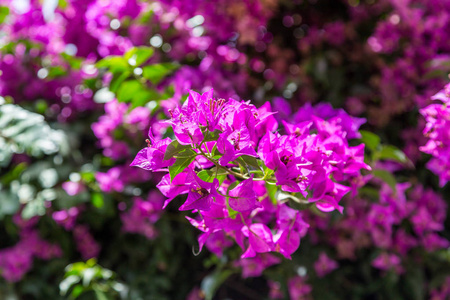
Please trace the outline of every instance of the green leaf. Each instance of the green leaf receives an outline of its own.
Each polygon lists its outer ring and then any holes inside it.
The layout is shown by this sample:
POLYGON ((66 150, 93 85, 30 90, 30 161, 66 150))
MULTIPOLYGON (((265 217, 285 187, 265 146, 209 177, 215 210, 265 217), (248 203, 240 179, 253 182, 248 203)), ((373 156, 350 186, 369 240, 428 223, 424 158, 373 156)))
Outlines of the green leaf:
POLYGON ((217 143, 215 143, 211 151, 212 156, 213 154, 212 158, 216 160, 220 159, 223 155, 217 148, 217 143))
POLYGON ((86 287, 90 285, 92 280, 94 277, 96 272, 94 268, 87 268, 83 271, 82 276, 83 278, 82 283, 85 287, 86 287))
POLYGON ((205 142, 210 141, 217 141, 219 137, 219 136, 222 132, 223 131, 217 130, 213 130, 215 131, 211 132, 207 130, 203 141, 205 142))
POLYGON ((68 153, 69 149, 68 139, 64 132, 60 130, 53 130, 45 121, 43 116, 26 110, 17 105, 9 104, 0 105, 0 167, 8 165, 13 153, 20 153, 27 152, 29 155, 37 157, 58 153, 64 155, 68 153))
POLYGON ((141 83, 136 80, 128 80, 121 83, 117 90, 117 94, 116 94, 118 102, 129 102, 133 99, 134 95, 144 88, 141 83))
POLYGON ((41 197, 36 197, 36 198, 27 203, 23 210, 21 215, 23 219, 29 219, 35 216, 41 216, 45 215, 46 211, 45 202, 43 198, 41 197))
POLYGON ((391 145, 384 145, 381 150, 378 154, 378 158, 380 159, 397 161, 398 162, 405 164, 413 165, 412 163, 401 150, 391 145))
POLYGON ((58 7, 62 9, 65 9, 67 6, 68 5, 66 0, 58 0, 58 7))
POLYGON ((153 100, 157 100, 161 98, 161 97, 156 91, 145 88, 137 92, 134 96, 132 100, 132 108, 135 108, 139 106, 143 106, 149 102, 153 100))
POLYGON ((80 58, 69 55, 66 53, 62 53, 61 56, 70 64, 71 68, 79 70, 81 67, 84 60, 80 58))
POLYGON ((97 300, 108 300, 108 298, 106 294, 100 290, 96 289, 94 289, 94 290, 96 297, 97 300))
POLYGON ((275 197, 277 201, 284 201, 282 200, 290 199, 298 203, 300 203, 302 199, 300 199, 286 192, 280 190, 275 193, 275 197))
POLYGON ((230 219, 235 219, 238 214, 238 212, 233 209, 228 205, 228 201, 229 197, 227 197, 227 207, 228 217, 232 218, 230 219))
POLYGON ((195 158, 197 155, 196 153, 189 149, 188 148, 188 152, 183 154, 191 153, 190 155, 186 156, 178 156, 178 157, 175 162, 172 166, 169 166, 169 172, 171 179, 172 180, 173 180, 175 176, 179 174, 185 170, 195 158))
POLYGON ((177 141, 179 140, 173 140, 167 147, 164 156, 164 160, 168 160, 172 158, 179 153, 187 149, 191 148, 191 146, 189 145, 182 145, 177 141))
POLYGON ((269 197, 271 201, 274 205, 277 205, 276 193, 278 189, 276 185, 272 185, 265 182, 265 186, 269 197))
POLYGON ((17 194, 10 191, 4 191, 0 190, 0 219, 7 215, 12 215, 16 213, 19 209, 21 205, 20 204, 17 194))
POLYGON ((80 285, 76 285, 76 287, 75 285, 71 293, 72 300, 73 299, 79 298, 77 297, 79 296, 84 292, 84 288, 80 285))
POLYGON ((93 193, 92 196, 91 200, 93 205, 97 208, 102 208, 104 205, 104 199, 102 194, 100 193, 93 193))
POLYGON ((96 63, 97 68, 106 68, 113 73, 120 72, 131 69, 126 59, 121 56, 109 56, 105 58, 96 63))
POLYGON ((5 20, 6 18, 9 14, 9 8, 5 6, 0 6, 0 24, 2 24, 5 20))
POLYGON ((67 277, 60 283, 59 287, 61 295, 65 296, 72 286, 77 283, 80 282, 81 278, 79 276, 75 275, 73 275, 67 276, 67 273, 66 275, 67 277))
POLYGON ((210 171, 212 170, 202 170, 196 174, 201 179, 206 182, 213 182, 213 181, 215 177, 213 172, 210 171))
POLYGON ((257 169, 258 169, 262 170, 261 166, 258 164, 258 160, 255 157, 246 155, 242 155, 241 157, 245 163, 249 166, 251 166, 257 169))
POLYGON ((378 201, 379 197, 379 189, 372 187, 368 186, 364 186, 358 189, 358 194, 362 197, 366 197, 375 201, 378 201))
POLYGON ((142 76, 150 81, 154 84, 157 84, 168 75, 178 68, 178 66, 172 63, 158 63, 160 64, 155 64, 143 67, 143 72, 142 76))
POLYGON ((379 178, 389 185, 394 192, 396 192, 396 186, 397 182, 393 174, 386 170, 382 169, 374 169, 372 172, 372 173, 375 177, 379 178))
POLYGON ((422 76, 424 80, 428 80, 432 79, 441 78, 446 75, 447 72, 444 71, 439 69, 435 69, 428 71, 423 74, 422 76))
POLYGON ((220 286, 233 272, 230 270, 218 270, 213 273, 213 274, 206 276, 203 280, 201 284, 201 288, 205 295, 205 300, 212 300, 217 290, 220 286))
POLYGON ((361 130, 359 131, 362 136, 361 140, 366 146, 368 148, 373 151, 375 151, 379 145, 381 141, 380 137, 377 135, 371 132, 363 130, 361 130))
POLYGON ((14 180, 18 179, 24 170, 25 171, 28 165, 27 163, 23 162, 18 164, 13 168, 13 169, 0 178, 0 182, 5 185, 9 184, 14 180))
POLYGON ((66 71, 63 67, 59 66, 55 66, 48 69, 48 76, 46 76, 50 79, 63 76, 66 75, 67 72, 66 71))
POLYGON ((85 171, 81 173, 81 179, 85 182, 90 183, 95 181, 95 175, 93 171, 85 171))
POLYGON ((241 182, 238 181, 236 181, 232 183, 228 186, 227 190, 227 194, 228 196, 228 192, 233 189, 241 182))
POLYGON ((219 171, 215 166, 214 168, 206 170, 202 170, 196 174, 201 179, 206 182, 213 182, 215 178, 217 178, 220 184, 224 181, 227 175, 227 173, 222 170, 219 169, 219 171), (217 177, 216 175, 217 172, 217 177))
POLYGON ((110 83, 109 87, 110 91, 116 93, 123 81, 127 79, 131 74, 131 72, 129 71, 125 71, 123 72, 113 72, 113 77, 110 83))
POLYGON ((422 268, 418 268, 414 266, 409 268, 408 268, 407 272, 408 276, 406 276, 405 281, 405 292, 407 292, 408 296, 407 298, 417 300, 424 299, 426 298, 423 282, 425 282, 424 277, 424 271, 422 268))
POLYGON ((134 47, 129 50, 124 56, 127 62, 136 67, 141 65, 147 61, 154 53, 154 49, 150 47, 141 46, 139 47, 134 47))

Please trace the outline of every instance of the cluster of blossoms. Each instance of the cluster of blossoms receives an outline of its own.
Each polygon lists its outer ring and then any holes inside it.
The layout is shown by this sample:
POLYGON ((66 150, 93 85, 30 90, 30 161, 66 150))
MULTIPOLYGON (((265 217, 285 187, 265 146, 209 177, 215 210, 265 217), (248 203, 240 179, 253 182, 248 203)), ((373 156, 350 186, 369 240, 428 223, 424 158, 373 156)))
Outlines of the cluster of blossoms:
POLYGON ((130 105, 124 103, 120 103, 116 100, 112 100, 104 105, 105 114, 100 117, 97 122, 92 124, 92 129, 99 142, 99 146, 103 151, 103 155, 114 160, 118 160, 129 157, 130 153, 130 149, 129 142, 119 139, 131 139, 131 141, 138 139, 142 131, 148 130, 151 121, 150 116, 150 110, 145 107, 138 107, 130 110, 130 105))
POLYGON ((73 231, 74 240, 77 246, 77 249, 80 253, 83 259, 86 260, 98 257, 99 253, 100 253, 101 247, 96 241, 92 235, 89 226, 77 224, 74 228, 73 231))
POLYGON ((133 44, 130 37, 135 36, 134 32, 140 29, 133 26, 126 27, 122 24, 137 17, 146 5, 140 4, 136 1, 69 1, 66 6, 52 5, 42 5, 39 1, 33 0, 22 3, 16 1, 6 0, 1 2, 11 8, 10 20, 1 25, 6 34, 2 37, 5 44, 12 41, 27 39, 34 43, 41 44, 44 49, 42 54, 44 57, 48 55, 57 60, 59 54, 75 55, 83 58, 93 59, 126 52, 133 44))
POLYGON ((159 220, 161 213, 164 200, 162 195, 156 191, 153 191, 148 195, 147 200, 137 197, 133 199, 132 207, 127 211, 122 213, 120 217, 123 225, 122 230, 125 232, 141 234, 149 239, 154 239, 159 234, 154 224, 159 220))
POLYGON ((6 0, 1 3, 11 8, 8 20, 1 25, 4 34, 0 40, 4 53, 0 57, 0 66, 3 72, 0 87, 1 96, 8 95, 20 101, 31 101, 38 98, 45 99, 53 104, 52 112, 56 115, 61 114, 60 120, 71 118, 78 112, 94 109, 98 106, 92 100, 94 91, 83 86, 83 80, 96 75, 95 62, 110 55, 121 55, 134 46, 146 45, 150 44, 161 51, 155 54, 155 60, 163 60, 164 55, 172 60, 196 62, 197 66, 186 67, 180 76, 184 76, 183 83, 176 86, 193 85, 189 87, 198 89, 206 85, 216 86, 221 92, 236 95, 235 87, 243 91, 246 78, 244 70, 237 71, 236 65, 244 66, 247 61, 245 55, 239 51, 237 45, 252 45, 265 38, 265 32, 260 32, 256 24, 265 25, 271 15, 271 5, 263 5, 257 1, 237 2, 230 6, 229 1, 207 4, 200 1, 186 5, 181 2, 166 1, 147 3, 143 1, 68 1, 65 6, 42 5, 39 1, 33 0, 27 4, 21 5, 14 1, 6 0), (239 32, 239 42, 233 32, 239 32), (24 43, 24 38, 31 43, 24 43), (221 13, 228 10, 226 15, 221 13))
POLYGON ((39 218, 35 218, 28 220, 22 220, 17 214, 14 218, 16 223, 20 229, 20 240, 14 246, 0 250, 0 269, 3 278, 9 282, 17 282, 32 268, 34 259, 38 258, 42 260, 49 260, 57 257, 61 257, 62 253, 59 245, 50 243, 44 240, 39 236, 39 232, 34 228, 39 218))
POLYGON ((189 65, 182 66, 175 74, 173 82, 175 89, 174 98, 178 100, 190 89, 206 91, 213 88, 224 97, 240 98, 238 96, 247 93, 246 84, 250 79, 248 67, 262 71, 260 67, 254 67, 259 64, 249 56, 253 48, 259 52, 267 50, 274 38, 272 33, 268 32, 269 19, 277 12, 277 1, 255 1, 251 0, 239 1, 229 1, 217 0, 213 2, 195 1, 188 2, 175 0, 164 0, 155 2, 150 6, 154 13, 155 21, 159 23, 161 27, 160 31, 149 37, 151 41, 161 41, 156 47, 160 47, 171 60, 183 61, 187 60, 189 65))
POLYGON ((421 108, 427 103, 429 98, 442 83, 442 78, 422 76, 427 73, 440 67, 430 61, 446 60, 450 57, 450 48, 446 40, 450 39, 450 34, 447 29, 450 25, 450 17, 449 0, 433 1, 413 0, 401 4, 396 1, 386 1, 391 8, 385 20, 378 23, 373 34, 368 40, 368 45, 374 52, 392 56, 394 60, 392 64, 384 63, 380 65, 381 71, 380 86, 386 87, 380 90, 383 111, 392 114, 408 111, 416 104, 421 108), (409 43, 399 43, 399 38, 408 39, 409 43))
MULTIPOLYGON (((449 59, 450 0, 429 0, 337 1, 333 10, 323 10, 321 1, 301 1, 293 2, 247 0, 184 1, 176 0, 144 1, 131 0, 30 1, 0 0, 0 5, 9 8, 9 15, 0 25, 0 96, 13 98, 16 103, 38 110, 52 121, 63 122, 84 131, 90 126, 97 140, 98 153, 84 152, 86 145, 80 147, 81 153, 95 155, 95 163, 83 161, 94 168, 91 180, 67 181, 61 185, 77 206, 63 211, 56 201, 45 206, 54 220, 74 241, 83 259, 105 255, 109 250, 102 246, 102 236, 90 233, 92 227, 99 233, 101 220, 91 223, 89 196, 102 192, 107 202, 111 200, 123 232, 142 234, 150 240, 157 236, 162 209, 180 194, 188 194, 180 209, 198 214, 187 219, 202 232, 198 242, 219 257, 236 242, 244 254, 232 264, 242 268, 243 277, 260 276, 265 269, 282 261, 277 252, 290 259, 308 230, 313 244, 325 241, 332 249, 320 248, 312 260, 316 277, 322 277, 334 271, 346 259, 354 262, 361 257, 357 250, 375 249, 373 267, 405 274, 406 262, 418 247, 428 253, 448 246, 448 241, 440 235, 444 225, 446 205, 435 192, 417 187, 407 194, 408 183, 393 187, 371 180, 381 192, 370 201, 362 195, 342 205, 341 199, 348 192, 355 196, 359 187, 370 180, 359 173, 361 169, 369 169, 363 160, 364 145, 350 147, 348 140, 360 137, 357 129, 366 120, 351 117, 344 111, 327 104, 303 106, 294 112, 289 109, 307 101, 325 99, 348 109, 354 115, 367 115, 371 125, 383 127, 396 116, 412 110, 414 103, 421 109, 443 83, 429 71, 441 71, 439 65, 449 59), (128 61, 130 75, 125 81, 143 82, 142 69, 150 64, 177 60, 181 66, 163 81, 143 83, 144 88, 173 98, 153 101, 159 109, 152 110, 113 100, 105 104, 94 101, 97 89, 112 87, 119 76, 94 67, 97 61, 111 55, 119 58, 134 46, 153 46, 154 54, 139 67, 128 61), (190 89, 208 91, 213 86, 222 97, 262 99, 281 94, 292 103, 279 98, 273 100, 274 114, 267 103, 258 109, 249 103, 212 98, 212 90, 200 96, 192 91, 183 107, 175 108, 190 89), (133 164, 148 170, 169 173, 154 174, 128 166, 151 125, 149 147, 140 152, 133 164), (106 112, 92 125, 84 117, 102 110, 106 112), (170 122, 157 122, 160 110, 172 114, 170 122), (332 218, 321 212, 344 211, 345 218, 332 218), (148 180, 157 180, 160 192, 154 190, 148 180), (302 210, 308 206, 322 217, 302 210)), ((440 176, 442 186, 449 180, 449 90, 448 86, 433 99, 443 101, 421 110, 428 123, 424 132, 429 141, 421 150, 433 156, 427 167, 440 176)), ((18 281, 31 267, 33 257, 47 259, 61 255, 59 248, 40 239, 36 229, 21 229, 21 242, 0 252, 1 275, 10 281, 18 281)), ((402 133, 407 155, 413 160, 420 159, 419 145, 424 145, 420 122, 402 133)), ((291 299, 307 298, 313 289, 307 275, 293 277, 288 283, 291 299)), ((272 299, 282 297, 280 282, 269 281, 272 299)), ((448 288, 433 292, 433 297, 446 298, 448 288)), ((76 130, 81 140, 93 140, 76 130)))
MULTIPOLYGON (((291 278, 288 282, 288 289, 292 299, 310 299, 313 289, 308 278, 320 278, 331 279, 327 275, 337 269, 340 264, 344 265, 350 262, 355 265, 363 253, 369 253, 372 267, 379 270, 383 277, 391 272, 401 275, 411 271, 411 265, 415 269, 427 270, 426 264, 417 254, 426 252, 428 254, 450 247, 450 241, 439 234, 444 230, 444 224, 446 217, 447 205, 440 195, 430 189, 426 189, 419 185, 412 188, 409 183, 396 184, 395 191, 389 186, 368 174, 365 179, 375 186, 375 189, 380 190, 379 199, 367 199, 371 193, 345 199, 345 218, 334 218, 329 215, 319 215, 305 211, 304 220, 311 225, 308 234, 313 245, 323 250, 324 245, 328 245, 328 253, 320 252, 311 269, 304 268, 301 275, 291 278)), ((449 293, 448 278, 442 284, 442 289, 433 289, 429 287, 431 299, 447 299, 449 293)), ((269 281, 270 292, 273 299, 284 299, 279 292, 281 282, 269 281)), ((252 270, 258 270, 255 266, 252 270)), ((261 273, 255 273, 256 277, 261 273)))
MULTIPOLYGON (((125 103, 120 103, 115 99, 105 104, 105 115, 100 116, 97 122, 92 124, 92 129, 99 142, 99 148, 103 148, 103 155, 110 158, 115 161, 119 162, 130 159, 131 150, 134 143, 142 137, 142 131, 146 132, 150 126, 151 118, 149 109, 145 107, 137 107, 131 110, 129 105, 125 103)), ((129 161, 122 164, 118 164, 105 172, 97 172, 95 176, 100 189, 104 192, 110 193, 113 192, 123 192, 126 185, 145 181, 149 179, 149 174, 140 170, 128 167, 129 161)))
MULTIPOLYGON (((335 14, 321 10, 320 5, 299 5, 299 12, 285 13, 282 23, 295 42, 291 49, 276 40, 268 46, 266 51, 254 55, 255 66, 260 66, 264 79, 260 85, 269 80, 273 81, 275 87, 281 88, 284 96, 300 102, 328 99, 336 106, 344 106, 351 114, 367 116, 369 123, 382 128, 406 113, 416 115, 415 107, 423 108, 428 102, 429 97, 443 85, 443 78, 448 69, 450 50, 446 42, 449 38, 450 13, 448 1, 431 1, 415 0, 402 2, 388 0, 384 1, 360 1, 356 6, 351 2, 341 1, 340 11, 336 10, 335 14), (365 89, 352 89, 340 100, 333 96, 327 97, 330 89, 340 89, 343 83, 338 80, 340 76, 345 76, 349 81, 362 83, 365 89), (331 68, 337 72, 332 75, 326 68, 331 68), (301 53, 301 59, 297 58, 295 53, 301 53), (348 55, 348 49, 352 49, 352 55, 348 55), (328 83, 335 80, 336 85, 328 83), (271 74, 270 78, 265 75, 271 74)), ((410 124, 410 128, 402 128, 401 138, 404 142, 404 152, 414 162, 421 158, 418 148, 423 142, 421 132, 423 125, 410 124)))
MULTIPOLYGON (((337 221, 322 218, 312 215, 305 219, 314 225, 310 235, 314 243, 332 245, 336 250, 335 256, 341 260, 347 259, 355 260, 360 249, 379 249, 377 256, 372 262, 372 266, 383 271, 393 270, 398 273, 403 273, 410 253, 415 249, 421 248, 430 253, 450 246, 450 242, 438 233, 444 229, 447 206, 441 196, 429 189, 425 189, 419 185, 406 192, 410 187, 409 183, 397 184, 395 192, 388 184, 382 183, 380 188, 379 201, 374 203, 358 198, 352 199, 346 202, 346 211, 347 217, 337 221)), ((334 261, 328 261, 326 269, 332 269, 336 266, 334 261)), ((316 272, 320 276, 319 272, 316 267, 316 272)))
MULTIPOLYGON (((131 165, 140 167, 146 170, 168 172, 157 185, 162 194, 168 197, 165 206, 180 194, 188 194, 187 199, 179 208, 199 213, 196 218, 188 218, 192 225, 204 232, 199 237, 200 250, 204 244, 219 256, 223 250, 216 245, 228 245, 228 238, 233 238, 244 252, 240 258, 256 257, 257 253, 278 252, 288 258, 299 246, 301 237, 305 235, 309 226, 303 219, 302 213, 291 206, 314 204, 320 211, 329 212, 335 210, 342 212, 343 207, 338 204, 342 198, 351 188, 342 184, 360 175, 360 169, 371 169, 364 162, 364 145, 349 147, 347 139, 356 137, 360 121, 352 118, 340 111, 336 113, 330 112, 326 119, 313 115, 298 115, 298 122, 291 124, 284 122, 284 135, 277 132, 278 124, 268 103, 258 109, 249 102, 239 102, 235 100, 214 99, 212 90, 201 95, 191 91, 184 105, 171 111, 171 118, 168 122, 172 127, 175 138, 155 139, 151 133, 148 147, 140 151, 131 165)), ((272 264, 272 259, 265 259, 268 265, 272 264)))
MULTIPOLYGON (((87 55, 95 50, 91 49, 85 54, 77 51, 89 39, 81 32, 77 26, 66 26, 71 14, 79 15, 84 5, 74 5, 64 12, 58 9, 43 8, 39 1, 32 1, 20 3, 16 1, 1 1, 10 8, 9 20, 1 25, 3 34, 1 38, 2 50, 0 57, 0 67, 2 71, 2 80, 0 84, 0 95, 5 96, 10 96, 19 102, 33 101, 37 99, 45 99, 49 107, 49 115, 56 116, 60 122, 73 118, 79 112, 85 112, 96 108, 97 104, 92 101, 93 91, 82 84, 84 80, 94 75, 93 68, 73 68, 70 62, 65 60, 62 55, 77 60, 74 56, 87 55), (71 40, 68 36, 74 28, 80 35, 71 40)), ((92 62, 93 56, 86 65, 92 62)))
POLYGON ((442 90, 430 99, 440 101, 440 103, 434 103, 419 111, 424 116, 427 123, 423 132, 423 133, 428 140, 426 144, 419 149, 422 151, 432 155, 432 159, 427 164, 428 169, 429 169, 439 177, 440 185, 444 186, 450 179, 450 111, 450 84, 447 84, 442 90))
MULTIPOLYGON (((82 258, 86 260, 98 257, 101 247, 91 234, 89 226, 84 224, 78 224, 77 219, 84 208, 78 207, 72 207, 66 210, 56 211, 52 213, 52 218, 58 225, 62 227, 67 231, 72 232, 75 244, 77 249, 81 255, 82 258)), ((78 182, 73 184, 79 184, 78 182)), ((71 182, 65 182, 68 183, 73 183, 71 182)))
MULTIPOLYGON (((367 40, 368 47, 377 56, 373 56, 374 61, 380 57, 387 56, 390 60, 382 59, 377 64, 380 73, 372 79, 377 95, 380 100, 379 107, 372 107, 368 109, 372 124, 386 125, 397 115, 413 111, 414 107, 422 108, 428 104, 430 98, 445 82, 444 76, 449 71, 445 64, 450 58, 450 47, 446 41, 450 38, 449 28, 450 24, 450 4, 449 0, 439 1, 432 1, 414 0, 401 3, 389 0, 379 6, 385 6, 386 16, 383 21, 378 21, 373 33, 367 40)), ((405 142, 404 152, 415 162, 421 158, 419 147, 425 142, 421 134, 424 123, 420 123, 414 128, 403 129, 402 138, 405 142)), ((365 99, 366 105, 372 106, 365 99)))

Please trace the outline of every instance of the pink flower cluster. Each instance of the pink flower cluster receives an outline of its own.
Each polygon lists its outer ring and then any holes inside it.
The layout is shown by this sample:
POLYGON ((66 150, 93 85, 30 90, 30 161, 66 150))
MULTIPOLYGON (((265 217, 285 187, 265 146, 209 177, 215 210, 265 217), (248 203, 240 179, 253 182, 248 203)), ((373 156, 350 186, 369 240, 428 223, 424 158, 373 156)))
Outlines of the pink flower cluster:
POLYGON ((310 295, 312 290, 312 286, 306 283, 307 278, 298 276, 291 278, 288 282, 288 287, 290 299, 301 300, 305 300, 312 299, 311 295, 310 295))
MULTIPOLYGON (((450 246, 450 242, 438 233, 444 229, 447 206, 444 200, 436 193, 419 185, 409 190, 411 184, 407 183, 397 184, 395 192, 387 184, 382 183, 378 201, 372 203, 364 199, 354 198, 346 202, 346 217, 336 221, 312 215, 305 219, 310 223, 312 228, 310 235, 314 243, 328 244, 336 248, 336 258, 341 259, 355 260, 357 256, 357 251, 361 249, 378 249, 377 257, 372 261, 372 266, 381 270, 393 270, 398 273, 404 272, 403 265, 413 249, 421 248, 430 253, 450 246)), ((317 274, 321 277, 320 261, 327 262, 323 257, 315 265, 317 274)), ((328 264, 328 268, 334 268, 334 263, 328 264)))
POLYGON ((163 196, 155 190, 148 195, 147 200, 138 197, 134 198, 132 206, 128 211, 122 213, 120 217, 123 225, 122 230, 125 232, 142 234, 149 239, 157 238, 158 232, 154 225, 159 219, 164 201, 163 196))
POLYGON ((52 217, 55 222, 60 226, 69 231, 73 229, 76 223, 77 218, 81 210, 77 207, 72 207, 66 210, 57 211, 53 212, 52 217))
POLYGON ((423 132, 423 133, 428 140, 426 144, 420 148, 420 150, 433 156, 427 164, 428 169, 429 169, 439 177, 440 185, 443 186, 450 180, 450 84, 447 84, 444 88, 430 99, 440 101, 440 103, 434 103, 419 111, 424 116, 427 123, 423 132))
POLYGON ((39 232, 34 227, 38 220, 37 218, 26 220, 21 219, 18 214, 13 218, 20 230, 20 240, 14 246, 0 250, 0 269, 1 275, 7 282, 17 282, 32 268, 34 259, 37 258, 43 260, 50 260, 50 259, 63 256, 59 245, 50 243, 44 240, 39 236, 39 232))
MULTIPOLYGON (((146 132, 150 126, 151 118, 149 109, 145 107, 136 107, 130 111, 130 105, 123 103, 119 103, 116 99, 105 104, 105 115, 100 116, 97 122, 92 124, 92 129, 99 142, 99 147, 103 149, 103 155, 117 161, 129 158, 131 152, 132 142, 142 138, 142 132, 146 132)), ((128 183, 145 181, 149 179, 150 174, 128 166, 129 162, 122 165, 117 165, 104 172, 96 172, 95 177, 101 190, 108 193, 114 192, 122 192, 128 183)))
POLYGON ((77 245, 77 249, 80 253, 83 259, 86 260, 93 258, 98 257, 99 253, 100 253, 101 247, 95 240, 90 231, 90 228, 86 225, 79 224, 74 227, 73 232, 74 239, 77 245))
POLYGON ((104 105, 105 114, 100 117, 97 122, 92 124, 92 129, 94 133, 99 140, 99 145, 103 150, 103 154, 107 157, 117 160, 128 157, 129 155, 129 145, 124 141, 117 140, 119 135, 123 140, 124 137, 137 138, 142 131, 148 130, 150 122, 150 110, 144 107, 138 107, 130 111, 129 110, 129 106, 125 103, 120 103, 116 100, 112 100, 104 105))
POLYGON ((187 199, 179 208, 199 213, 196 218, 188 218, 191 224, 203 232, 199 237, 200 250, 204 245, 219 256, 223 249, 214 245, 229 245, 229 238, 234 239, 244 252, 240 258, 254 257, 261 253, 278 252, 288 258, 298 247, 309 226, 303 219, 303 214, 293 207, 297 205, 314 205, 320 210, 326 212, 337 210, 341 212, 344 208, 338 204, 342 198, 351 188, 342 184, 360 175, 360 169, 371 169, 364 162, 364 145, 350 147, 347 140, 358 136, 357 131, 361 121, 350 117, 342 111, 335 111, 330 107, 324 115, 314 115, 314 107, 303 110, 296 116, 297 121, 292 124, 283 121, 285 135, 276 131, 279 125, 268 103, 258 109, 249 102, 219 99, 214 99, 212 90, 201 95, 192 91, 183 105, 171 111, 171 119, 167 122, 172 126, 175 139, 167 138, 159 140, 150 135, 149 146, 140 151, 131 165, 140 167, 146 170, 168 172, 157 185, 162 194, 168 197, 165 206, 181 194, 187 194, 187 199))
POLYGON ((87 260, 91 258, 98 257, 101 247, 91 234, 89 226, 82 224, 78 224, 77 221, 78 217, 82 210, 80 207, 72 207, 66 210, 62 210, 53 212, 52 217, 57 224, 62 227, 67 231, 71 231, 73 235, 74 240, 77 249, 80 253, 83 259, 87 260))

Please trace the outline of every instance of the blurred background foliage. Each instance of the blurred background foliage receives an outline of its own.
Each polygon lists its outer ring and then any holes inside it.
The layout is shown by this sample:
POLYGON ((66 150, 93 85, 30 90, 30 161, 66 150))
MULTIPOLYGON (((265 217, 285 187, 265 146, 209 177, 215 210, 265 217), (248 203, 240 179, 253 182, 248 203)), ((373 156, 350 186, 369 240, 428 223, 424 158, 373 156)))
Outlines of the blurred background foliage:
MULTIPOLYGON (((425 124, 418 112, 445 83, 450 69, 450 50, 447 44, 450 33, 450 3, 446 1, 413 1, 403 4, 393 0, 225 1, 106 1, 100 0, 48 1, 0 1, 0 239, 0 299, 310 299, 430 299, 442 291, 442 300, 450 272, 450 251, 445 243, 431 251, 417 245, 402 258, 402 270, 375 268, 372 263, 384 249, 373 244, 355 249, 349 258, 340 254, 331 238, 349 241, 356 236, 332 227, 349 216, 335 213, 322 224, 311 223, 311 236, 307 235, 291 261, 285 260, 258 273, 258 265, 248 266, 255 274, 243 277, 239 246, 230 247, 221 258, 205 249, 198 254, 197 230, 188 224, 185 212, 178 211, 178 203, 172 203, 162 212, 163 196, 154 188, 159 176, 128 167, 136 153, 145 146, 149 128, 172 134, 162 122, 173 108, 184 100, 189 89, 200 91, 213 87, 220 98, 253 99, 258 106, 269 100, 282 120, 306 103, 327 102, 356 116, 367 118, 361 141, 365 143, 367 160, 374 168, 373 176, 379 180, 366 185, 359 193, 357 201, 379 203, 381 185, 388 185, 395 193, 399 183, 420 184, 435 191, 448 203, 450 192, 448 185, 441 189, 437 177, 424 167, 429 158, 417 149, 425 143, 421 132, 425 124), (319 276, 313 267, 321 252, 339 261, 339 267, 324 277, 319 276), (295 288, 312 287, 312 292, 293 294, 292 279, 299 278, 295 288), (417 23, 409 22, 406 16, 420 11, 417 23)), ((438 236, 450 239, 450 221, 447 217, 438 236)), ((412 231, 411 221, 406 219, 392 228, 412 231)), ((349 205, 357 198, 347 197, 344 201, 349 205)))

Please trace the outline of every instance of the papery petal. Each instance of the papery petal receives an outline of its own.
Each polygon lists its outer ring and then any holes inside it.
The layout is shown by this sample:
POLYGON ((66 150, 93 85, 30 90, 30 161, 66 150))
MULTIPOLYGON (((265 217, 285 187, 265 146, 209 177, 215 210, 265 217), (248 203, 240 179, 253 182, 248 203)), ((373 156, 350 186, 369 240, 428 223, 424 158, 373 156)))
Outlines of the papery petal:
POLYGON ((249 240, 250 244, 254 250, 256 252, 260 253, 272 251, 273 247, 274 247, 272 234, 269 228, 265 225, 260 223, 250 225, 249 231, 249 240))
POLYGON ((253 188, 253 180, 254 179, 250 178, 243 181, 237 185, 234 189, 230 190, 229 195, 231 196, 228 201, 231 208, 236 211, 241 212, 253 209, 260 206, 253 188))

